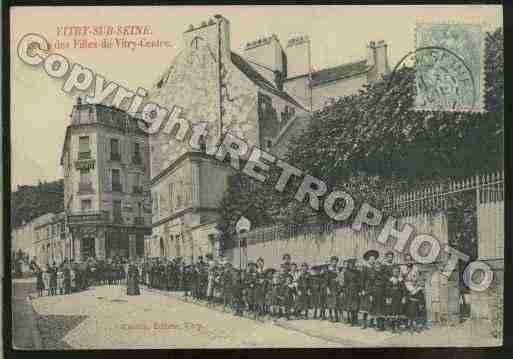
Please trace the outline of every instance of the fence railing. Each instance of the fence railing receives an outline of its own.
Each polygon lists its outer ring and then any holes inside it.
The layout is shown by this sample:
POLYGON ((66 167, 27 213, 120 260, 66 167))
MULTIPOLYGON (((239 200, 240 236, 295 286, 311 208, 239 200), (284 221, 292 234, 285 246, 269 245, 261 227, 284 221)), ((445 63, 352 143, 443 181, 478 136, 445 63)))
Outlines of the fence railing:
MULTIPOLYGON (((443 183, 426 187, 420 190, 403 193, 390 194, 390 198, 383 207, 378 209, 395 214, 400 217, 405 217, 430 214, 434 211, 447 209, 450 196, 466 191, 476 191, 476 200, 478 204, 489 201, 502 201, 504 197, 504 172, 482 174, 458 180, 448 180, 443 183)), ((348 223, 312 223, 281 225, 274 225, 256 228, 238 236, 235 241, 242 240, 247 244, 277 240, 286 240, 301 235, 328 233, 338 228, 348 226, 348 223)), ((346 186, 346 190, 351 194, 351 186, 346 186)))

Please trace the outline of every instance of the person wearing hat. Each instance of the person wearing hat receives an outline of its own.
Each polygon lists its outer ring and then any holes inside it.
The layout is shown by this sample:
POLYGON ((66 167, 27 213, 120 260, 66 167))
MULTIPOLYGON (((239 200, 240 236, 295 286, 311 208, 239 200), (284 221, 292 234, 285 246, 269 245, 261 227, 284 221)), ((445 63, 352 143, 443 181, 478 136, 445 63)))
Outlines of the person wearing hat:
POLYGON ((231 263, 226 262, 223 269, 221 281, 222 287, 223 309, 225 312, 228 307, 232 306, 233 296, 233 289, 234 285, 233 270, 231 263))
POLYGON ((289 274, 289 275, 285 276, 283 285, 282 294, 282 302, 285 318, 287 320, 289 320, 293 310, 294 306, 294 298, 296 290, 293 281, 293 276, 289 274))
POLYGON ((400 270, 399 266, 394 266, 392 269, 392 275, 388 279, 384 295, 385 300, 384 303, 384 313, 386 322, 394 333, 397 331, 399 322, 399 317, 402 313, 402 307, 406 302, 406 289, 402 278, 400 274, 400 270))
POLYGON ((345 290, 346 308, 348 312, 348 316, 349 322, 351 326, 356 326, 358 321, 358 314, 360 302, 360 298, 359 294, 361 291, 361 273, 355 269, 356 261, 355 257, 348 260, 348 266, 346 270, 344 279, 345 285, 345 290))
POLYGON ((311 268, 312 273, 310 283, 310 304, 313 310, 313 319, 317 319, 318 315, 322 319, 324 316, 324 297, 323 292, 325 288, 323 282, 323 277, 321 272, 320 267, 316 266, 311 268))
POLYGON ((338 322, 339 319, 337 302, 339 295, 339 288, 337 280, 338 272, 338 262, 339 260, 337 256, 332 256, 328 267, 324 274, 324 278, 326 283, 326 306, 328 310, 329 316, 330 321, 338 322))
POLYGON ((285 253, 282 257, 283 262, 281 266, 283 267, 284 266, 289 267, 289 271, 290 270, 291 260, 291 255, 287 253, 285 253))
POLYGON ((378 301, 377 284, 379 274, 376 269, 376 264, 379 257, 379 252, 375 250, 370 250, 364 253, 363 258, 366 264, 363 269, 362 274, 362 290, 360 294, 361 297, 360 310, 363 314, 363 321, 362 326, 364 330, 369 326, 375 326, 375 319, 371 313, 376 313, 374 306, 377 305, 376 299, 378 301))
POLYGON ((264 260, 260 257, 257 261, 255 291, 255 309, 257 316, 263 316, 266 311, 266 293, 268 289, 268 281, 265 270, 264 265, 264 260))
POLYGON ((248 311, 252 312, 256 317, 256 307, 255 309, 256 302, 255 293, 256 295, 257 277, 256 264, 253 262, 249 262, 247 268, 247 272, 246 272, 244 285, 245 291, 245 297, 248 309, 248 311))
POLYGON ((307 262, 301 264, 301 270, 299 276, 297 280, 297 294, 296 311, 298 316, 302 316, 306 319, 308 319, 310 291, 311 281, 311 276, 309 272, 309 268, 307 262))

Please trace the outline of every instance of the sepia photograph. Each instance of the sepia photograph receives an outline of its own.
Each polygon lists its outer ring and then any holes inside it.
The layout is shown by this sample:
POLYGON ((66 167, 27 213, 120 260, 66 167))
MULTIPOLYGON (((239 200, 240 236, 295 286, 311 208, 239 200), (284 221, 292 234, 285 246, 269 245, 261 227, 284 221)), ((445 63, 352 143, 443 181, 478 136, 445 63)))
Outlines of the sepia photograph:
POLYGON ((13 350, 274 348, 352 348, 499 347, 503 345, 504 233, 504 37, 502 5, 363 6, 321 5, 175 6, 13 6, 9 8, 10 160, 10 249, 3 255, 10 264, 11 334, 13 350))

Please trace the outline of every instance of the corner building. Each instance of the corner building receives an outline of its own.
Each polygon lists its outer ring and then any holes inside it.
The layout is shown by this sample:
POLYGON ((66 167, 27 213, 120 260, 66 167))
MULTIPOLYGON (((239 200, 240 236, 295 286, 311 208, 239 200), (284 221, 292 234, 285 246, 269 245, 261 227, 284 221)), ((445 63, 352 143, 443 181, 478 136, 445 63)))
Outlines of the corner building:
POLYGON ((67 128, 61 158, 64 177, 64 198, 65 220, 68 229, 65 241, 65 257, 78 262, 83 261, 90 257, 105 259, 117 257, 134 258, 144 255, 144 236, 151 233, 151 209, 149 193, 145 188, 149 181, 149 154, 148 135, 139 127, 141 122, 121 110, 98 104, 83 104, 79 98, 71 113, 71 123, 67 128))

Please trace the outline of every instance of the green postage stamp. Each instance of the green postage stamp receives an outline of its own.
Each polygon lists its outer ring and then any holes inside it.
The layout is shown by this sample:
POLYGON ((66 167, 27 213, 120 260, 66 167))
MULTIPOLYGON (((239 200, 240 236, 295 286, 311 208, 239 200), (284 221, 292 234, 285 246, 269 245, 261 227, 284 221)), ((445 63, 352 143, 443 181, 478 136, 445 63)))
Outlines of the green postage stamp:
POLYGON ((481 24, 435 23, 417 23, 415 36, 416 46, 415 66, 416 70, 416 88, 415 109, 420 110, 457 111, 481 111, 483 103, 482 99, 483 81, 483 33, 481 24))

